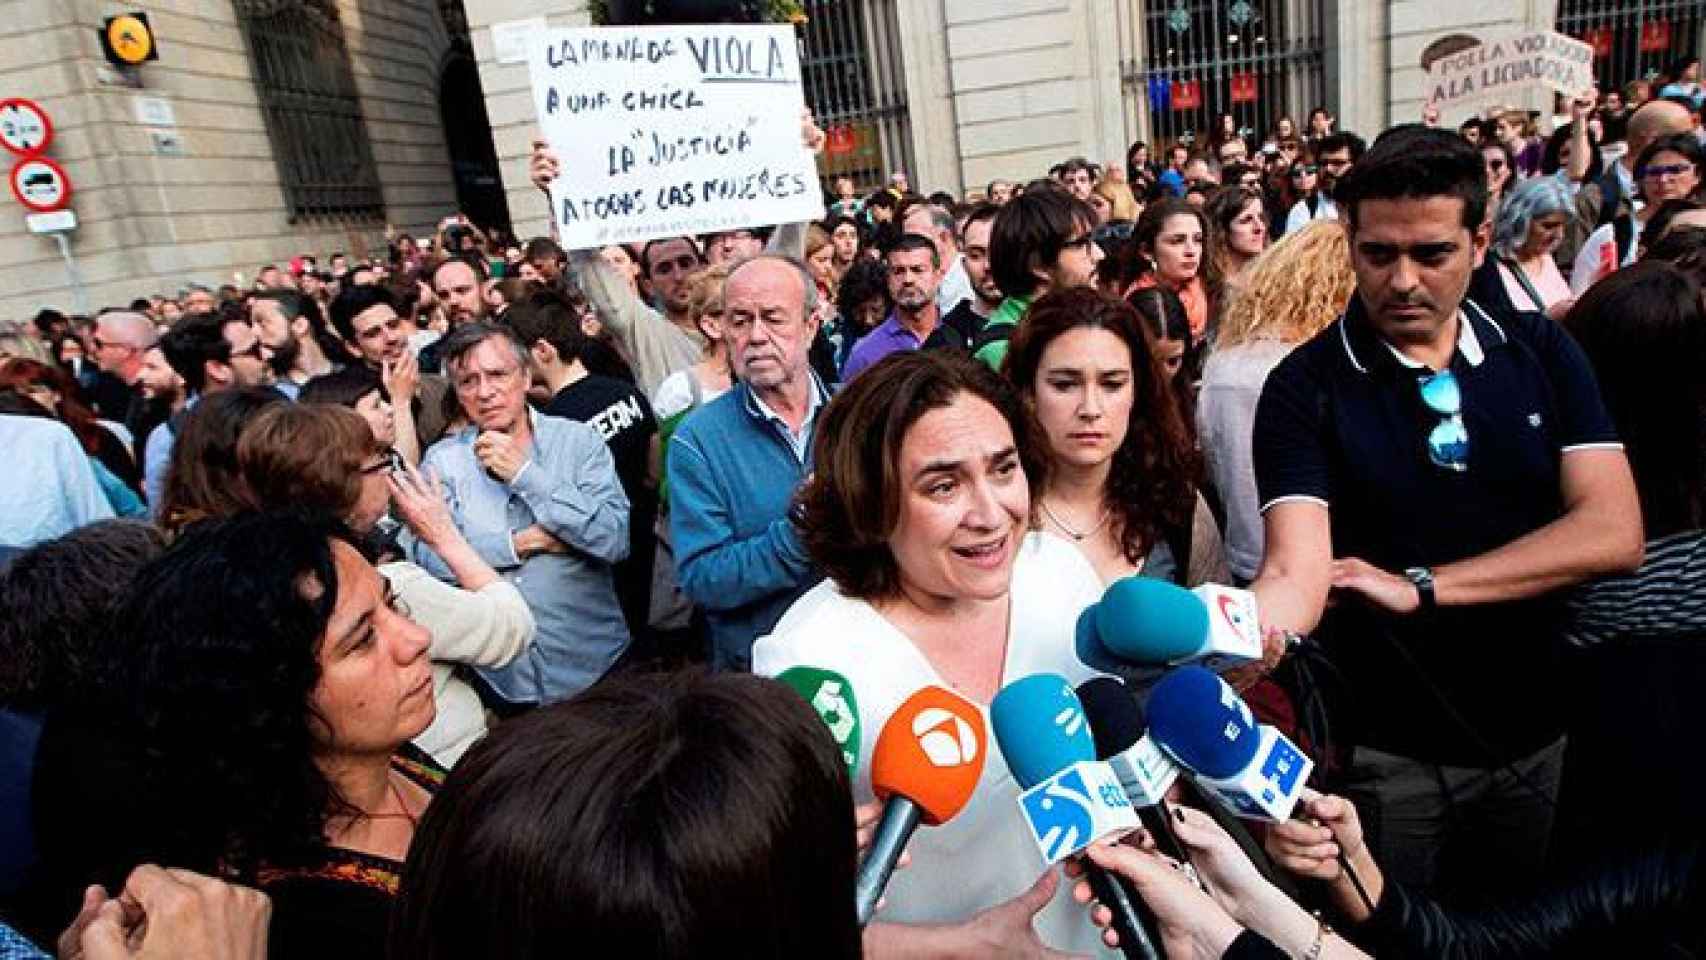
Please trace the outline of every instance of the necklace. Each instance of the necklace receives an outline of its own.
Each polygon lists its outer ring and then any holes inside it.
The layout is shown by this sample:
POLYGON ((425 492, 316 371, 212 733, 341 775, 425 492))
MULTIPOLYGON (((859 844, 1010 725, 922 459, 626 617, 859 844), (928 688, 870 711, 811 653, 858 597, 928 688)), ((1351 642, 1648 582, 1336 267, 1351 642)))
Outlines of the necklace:
POLYGON ((1091 527, 1081 532, 1077 530, 1065 522, 1049 507, 1046 498, 1039 498, 1039 504, 1045 515, 1050 521, 1077 542, 1081 542, 1101 529, 1108 519, 1109 511, 1105 505, 1099 515, 1097 522, 1091 527))
POLYGON ((412 827, 418 827, 418 816, 410 811, 409 807, 395 779, 395 775, 388 773, 387 784, 390 792, 400 812, 394 813, 363 813, 370 820, 391 819, 407 819, 412 827))

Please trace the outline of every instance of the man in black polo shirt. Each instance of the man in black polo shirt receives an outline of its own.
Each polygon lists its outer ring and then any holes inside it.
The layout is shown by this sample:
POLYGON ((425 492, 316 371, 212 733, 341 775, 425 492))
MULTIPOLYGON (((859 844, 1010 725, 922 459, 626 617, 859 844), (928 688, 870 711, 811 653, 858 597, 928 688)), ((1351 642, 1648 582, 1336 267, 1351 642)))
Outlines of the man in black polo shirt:
POLYGON ((1336 740, 1355 746, 1344 788, 1358 805, 1376 857, 1393 878, 1454 896, 1522 888, 1543 866, 1561 773, 1566 707, 1557 687, 1562 589, 1588 578, 1635 569, 1643 552, 1639 507, 1628 464, 1583 354, 1562 329, 1540 314, 1491 314, 1464 295, 1488 244, 1487 192, 1478 152, 1453 133, 1412 125, 1385 133, 1340 188, 1358 289, 1344 316, 1282 362, 1267 381, 1258 407, 1253 450, 1266 531, 1265 555, 1254 586, 1267 624, 1318 634, 1342 675, 1334 701, 1336 740), (1330 589, 1339 601, 1323 614, 1330 589))

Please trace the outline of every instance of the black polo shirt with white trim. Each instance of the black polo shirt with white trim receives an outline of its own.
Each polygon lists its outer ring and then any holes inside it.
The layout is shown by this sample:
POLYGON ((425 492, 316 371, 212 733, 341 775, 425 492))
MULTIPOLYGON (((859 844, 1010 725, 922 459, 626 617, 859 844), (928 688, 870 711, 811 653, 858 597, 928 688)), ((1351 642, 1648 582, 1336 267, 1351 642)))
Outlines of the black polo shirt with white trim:
MULTIPOLYGON (((1417 566, 1436 567, 1491 551, 1557 519, 1563 512, 1560 478, 1562 456, 1575 449, 1620 446, 1585 355, 1562 328, 1542 314, 1505 313, 1497 317, 1465 300, 1451 369, 1459 382, 1469 447, 1466 471, 1447 470, 1430 462, 1425 438, 1441 418, 1422 403, 1418 383, 1431 372, 1415 366, 1381 338, 1356 297, 1343 317, 1284 359, 1266 381, 1254 425, 1253 456, 1262 510, 1293 499, 1319 502, 1329 509, 1334 557, 1359 557, 1391 573, 1417 566)), ((1556 683, 1562 650, 1562 598, 1548 596, 1511 603, 1437 609, 1433 613, 1396 618, 1359 602, 1329 608, 1317 633, 1345 679, 1340 715, 1351 721, 1351 742, 1425 761, 1482 768, 1530 754, 1563 734, 1566 705, 1556 683)))

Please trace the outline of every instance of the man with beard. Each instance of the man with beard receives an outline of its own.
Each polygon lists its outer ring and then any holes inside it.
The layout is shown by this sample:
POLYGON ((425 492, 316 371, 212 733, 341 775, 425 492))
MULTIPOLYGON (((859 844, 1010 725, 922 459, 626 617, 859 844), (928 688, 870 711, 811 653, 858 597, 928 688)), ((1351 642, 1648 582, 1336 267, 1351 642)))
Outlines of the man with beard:
POLYGON ((936 246, 926 237, 911 233, 903 235, 885 254, 889 292, 895 306, 887 319, 855 344, 842 370, 843 383, 849 381, 860 372, 894 352, 938 345, 964 347, 958 335, 942 325, 935 295, 941 280, 941 263, 936 246))
POLYGON ((328 329, 318 304, 298 291, 286 289, 269 289, 256 293, 251 306, 251 318, 262 341, 271 352, 270 363, 274 376, 274 387, 292 400, 296 399, 302 386, 312 378, 334 372, 347 358, 347 353, 328 329))
POLYGON ((982 329, 986 320, 1000 304, 1003 297, 990 268, 990 242, 993 223, 1001 207, 992 201, 974 207, 967 216, 962 230, 963 238, 960 261, 970 285, 971 296, 963 300, 943 317, 943 323, 961 336, 967 344, 973 342, 982 329))
POLYGON ((934 202, 917 202, 907 206, 901 217, 903 233, 925 236, 935 244, 942 269, 936 300, 939 311, 944 317, 973 296, 970 278, 963 263, 954 215, 950 210, 934 202))
POLYGON ((1311 209, 1311 198, 1300 199, 1292 208, 1287 219, 1284 232, 1288 236, 1312 220, 1340 220, 1339 208, 1334 199, 1334 194, 1338 184, 1350 173, 1365 151, 1365 142, 1353 133, 1340 132, 1326 136, 1317 143, 1315 151, 1316 163, 1319 169, 1319 193, 1311 209))
MULTIPOLYGON (((235 309, 228 308, 216 313, 188 314, 161 338, 159 350, 184 384, 186 399, 179 413, 195 404, 202 395, 227 389, 265 385, 268 379, 267 350, 251 322, 235 309)), ((182 417, 174 417, 156 429, 145 450, 144 490, 150 509, 158 510, 162 504, 172 447, 182 417)))

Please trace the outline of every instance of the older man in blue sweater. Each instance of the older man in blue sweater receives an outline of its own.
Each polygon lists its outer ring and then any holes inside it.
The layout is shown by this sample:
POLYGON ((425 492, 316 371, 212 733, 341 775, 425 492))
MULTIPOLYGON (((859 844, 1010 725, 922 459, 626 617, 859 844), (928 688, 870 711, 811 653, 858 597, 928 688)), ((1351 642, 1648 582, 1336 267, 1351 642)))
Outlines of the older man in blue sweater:
POLYGON ((818 579, 788 518, 794 490, 812 470, 811 451, 817 414, 829 396, 808 365, 808 350, 817 332, 815 287, 802 263, 787 257, 766 253, 738 265, 726 279, 723 327, 737 381, 735 388, 690 415, 672 436, 668 462, 672 533, 682 588, 706 613, 711 635, 711 661, 717 669, 749 670, 752 641, 770 630, 793 601, 818 579))

